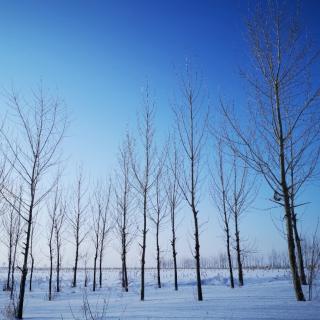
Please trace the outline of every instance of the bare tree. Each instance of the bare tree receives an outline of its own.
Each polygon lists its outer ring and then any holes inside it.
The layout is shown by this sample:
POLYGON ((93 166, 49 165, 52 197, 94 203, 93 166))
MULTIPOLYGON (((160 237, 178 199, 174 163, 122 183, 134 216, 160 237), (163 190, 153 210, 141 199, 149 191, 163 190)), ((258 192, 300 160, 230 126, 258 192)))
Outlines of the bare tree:
MULTIPOLYGON (((253 60, 252 72, 243 72, 254 92, 252 103, 248 105, 249 114, 242 118, 249 121, 247 129, 242 129, 232 114, 231 110, 222 102, 222 109, 235 135, 228 139, 236 146, 238 155, 253 169, 263 176, 273 193, 273 202, 283 208, 289 259, 295 293, 298 301, 305 301, 297 265, 292 213, 292 194, 297 201, 296 196, 301 188, 314 176, 320 150, 319 142, 320 122, 317 102, 319 101, 320 89, 314 86, 312 77, 310 77, 312 67, 319 57, 319 51, 315 52, 303 33, 295 15, 290 14, 290 8, 284 8, 276 2, 269 2, 260 5, 248 21, 247 26, 249 42, 253 60), (290 171, 294 168, 294 184, 291 185, 290 171), (291 153, 291 145, 294 145, 294 153, 291 153)), ((295 203, 294 208, 302 204, 295 203)))
POLYGON ((181 191, 179 185, 180 173, 179 166, 180 164, 178 152, 175 139, 174 141, 172 150, 169 155, 169 162, 167 166, 166 174, 166 178, 167 182, 165 186, 170 215, 171 231, 171 242, 173 262, 174 272, 174 284, 175 290, 178 290, 177 260, 177 254, 176 243, 177 239, 176 235, 177 223, 177 215, 179 207, 181 203, 182 197, 181 191))
POLYGON ((151 221, 154 225, 156 230, 156 249, 157 271, 157 282, 158 288, 161 288, 161 265, 160 234, 161 228, 164 224, 165 220, 167 217, 167 198, 165 193, 163 177, 163 164, 160 159, 155 179, 154 188, 154 201, 151 199, 150 201, 153 208, 150 212, 149 217, 151 221))
POLYGON ((60 201, 59 211, 54 221, 54 235, 55 239, 56 261, 56 292, 60 292, 60 278, 61 260, 62 240, 63 228, 65 223, 66 215, 66 203, 62 198, 60 201))
POLYGON ((142 159, 138 159, 133 145, 131 144, 130 149, 131 165, 134 178, 134 183, 132 184, 136 191, 141 196, 142 216, 143 221, 142 226, 142 243, 139 244, 141 248, 141 289, 140 296, 141 300, 144 300, 145 292, 145 265, 146 245, 147 231, 148 233, 147 224, 148 211, 150 207, 149 198, 150 191, 154 183, 154 179, 152 176, 155 166, 154 134, 154 111, 155 107, 154 103, 151 99, 148 86, 144 97, 143 106, 144 108, 143 113, 138 123, 140 139, 142 146, 142 159))
MULTIPOLYGON (((222 223, 222 225, 226 240, 226 249, 230 279, 230 284, 231 288, 234 288, 234 281, 232 261, 231 248, 231 234, 230 221, 232 212, 229 206, 228 198, 230 197, 230 182, 231 178, 229 169, 229 175, 227 172, 226 165, 226 161, 224 157, 223 148, 223 142, 218 138, 217 146, 217 150, 218 158, 216 162, 215 166, 212 172, 212 196, 219 213, 222 223)), ((242 272, 239 271, 239 279, 241 274, 242 276, 242 272)), ((240 247, 239 250, 240 253, 240 247)))
POLYGON ((48 296, 48 300, 51 301, 52 299, 52 289, 53 275, 54 253, 54 246, 55 241, 54 237, 55 233, 55 227, 57 223, 56 219, 57 220, 59 209, 61 198, 61 196, 58 184, 57 185, 54 193, 52 206, 48 206, 48 211, 49 219, 48 223, 49 229, 48 238, 49 260, 50 260, 49 275, 48 296))
POLYGON ((110 180, 106 185, 106 188, 103 188, 103 193, 104 193, 102 205, 101 225, 100 232, 100 240, 99 247, 100 245, 99 254, 99 283, 100 289, 102 286, 102 268, 104 255, 107 242, 107 238, 110 231, 113 226, 111 222, 110 212, 110 208, 111 188, 112 184, 110 180))
MULTIPOLYGON (((64 135, 66 124, 65 114, 61 108, 62 104, 57 98, 46 96, 41 86, 38 91, 33 93, 32 101, 29 103, 24 101, 14 92, 8 94, 9 105, 14 114, 14 126, 16 129, 16 135, 2 128, 1 135, 8 151, 6 154, 6 160, 12 168, 12 174, 16 176, 24 185, 22 189, 21 200, 21 218, 26 222, 26 226, 23 253, 23 264, 21 270, 21 274, 19 298, 16 317, 20 320, 23 316, 23 311, 25 288, 28 270, 28 263, 30 244, 33 222, 34 210, 52 189, 56 181, 50 182, 50 179, 46 179, 46 184, 42 182, 44 177, 48 175, 49 170, 57 163, 59 154, 58 149, 64 135)), ((14 206, 14 201, 19 195, 12 193, 9 188, 3 187, 2 194, 6 200, 14 206)))
POLYGON ((73 206, 71 210, 72 211, 68 218, 69 222, 72 232, 73 239, 73 243, 75 247, 75 254, 73 272, 73 277, 72 286, 75 287, 77 286, 77 277, 78 265, 80 254, 80 248, 86 237, 88 233, 87 222, 87 213, 88 203, 86 197, 87 192, 87 188, 84 184, 84 180, 82 172, 80 171, 77 178, 73 198, 73 206))
POLYGON ((97 262, 101 239, 100 241, 101 230, 102 210, 102 201, 101 186, 97 186, 94 193, 94 202, 91 207, 93 222, 93 235, 94 253, 93 274, 93 291, 97 290, 96 289, 96 276, 97 262))
POLYGON ((231 170, 232 174, 231 179, 231 196, 227 201, 231 211, 234 223, 235 231, 235 240, 236 244, 235 247, 237 259, 238 271, 238 275, 239 287, 244 285, 242 260, 243 258, 243 249, 241 244, 240 231, 240 220, 247 211, 252 204, 255 198, 257 193, 254 187, 254 179, 250 180, 249 169, 245 162, 238 158, 234 150, 232 151, 233 162, 231 170))
POLYGON ((199 221, 198 217, 199 213, 198 207, 200 198, 199 192, 200 184, 201 153, 203 148, 207 123, 207 113, 204 114, 203 109, 204 98, 202 94, 202 85, 198 73, 193 73, 187 63, 186 71, 181 80, 181 92, 182 100, 181 104, 176 104, 174 110, 177 127, 183 154, 183 168, 179 184, 183 195, 192 212, 194 227, 194 236, 195 248, 194 255, 196 267, 197 288, 198 298, 199 301, 203 300, 201 281, 199 225, 199 221))
POLYGON ((96 289, 96 276, 98 257, 99 259, 99 279, 100 289, 102 286, 102 267, 105 245, 106 247, 107 236, 110 230, 111 226, 109 214, 109 206, 111 190, 111 184, 110 182, 108 188, 106 191, 102 184, 98 184, 96 188, 95 193, 93 197, 94 204, 92 205, 93 219, 93 233, 94 253, 93 276, 93 291, 97 290, 96 289))
POLYGON ((115 193, 116 201, 115 216, 114 216, 116 236, 119 238, 121 245, 120 251, 122 264, 121 268, 121 279, 122 287, 127 293, 128 291, 127 257, 129 248, 136 234, 136 225, 134 212, 135 206, 133 202, 132 191, 132 187, 130 183, 130 138, 127 132, 125 140, 119 149, 118 162, 118 169, 116 173, 115 186, 115 193))

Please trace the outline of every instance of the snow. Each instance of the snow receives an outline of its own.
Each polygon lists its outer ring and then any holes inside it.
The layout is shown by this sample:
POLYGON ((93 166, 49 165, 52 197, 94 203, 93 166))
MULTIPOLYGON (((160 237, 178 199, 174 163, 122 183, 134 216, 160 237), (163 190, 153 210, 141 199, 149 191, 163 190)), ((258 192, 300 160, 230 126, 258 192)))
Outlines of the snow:
MULTIPOLYGON (((145 301, 140 302, 139 270, 129 270, 130 285, 128 294, 120 289, 119 270, 104 270, 104 287, 93 293, 90 285, 86 290, 83 286, 83 270, 79 274, 79 287, 71 288, 72 271, 62 271, 62 292, 55 295, 54 301, 47 301, 48 271, 44 270, 37 270, 34 275, 34 288, 32 292, 27 292, 26 296, 24 313, 25 319, 62 320, 83 319, 83 300, 87 297, 92 311, 100 314, 104 304, 106 308, 106 319, 235 319, 251 320, 264 319, 291 320, 295 319, 312 320, 320 319, 320 296, 316 288, 314 293, 315 299, 310 302, 296 302, 290 279, 289 272, 285 270, 246 270, 245 287, 232 289, 228 287, 228 281, 227 270, 202 270, 204 301, 200 302, 196 300, 195 271, 188 269, 179 270, 179 289, 176 293, 173 288, 173 270, 162 270, 163 287, 160 289, 156 287, 156 270, 148 269, 146 275, 146 284, 145 301)), ((8 305, 8 293, 0 291, 0 311, 8 305)), ((5 278, 5 270, 1 270, 0 275, 1 286, 5 278)), ((6 319, 1 314, 0 319, 6 319)))

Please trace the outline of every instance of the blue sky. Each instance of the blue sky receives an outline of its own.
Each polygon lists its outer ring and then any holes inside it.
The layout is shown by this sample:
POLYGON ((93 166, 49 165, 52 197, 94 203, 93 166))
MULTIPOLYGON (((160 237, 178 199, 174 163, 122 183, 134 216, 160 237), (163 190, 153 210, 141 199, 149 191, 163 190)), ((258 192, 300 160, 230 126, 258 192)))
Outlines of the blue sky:
MULTIPOLYGON (((239 67, 248 64, 246 47, 244 21, 247 15, 249 1, 177 1, 0 1, 0 88, 16 87, 26 94, 42 80, 51 92, 58 94, 64 98, 72 120, 64 147, 65 153, 69 160, 67 167, 71 177, 75 164, 82 164, 89 175, 94 177, 106 175, 111 172, 115 163, 116 153, 127 125, 133 129, 136 124, 136 114, 140 107, 142 89, 148 81, 157 103, 157 132, 160 136, 165 134, 172 123, 171 106, 177 86, 175 73, 182 68, 187 57, 191 59, 203 75, 211 104, 216 105, 220 95, 234 99, 240 104, 245 102, 245 84, 238 74, 239 67)), ((243 231, 250 240, 256 241, 258 250, 266 251, 280 243, 285 247, 267 212, 249 212, 249 217, 243 220, 243 231)), ((202 209, 206 212, 202 221, 209 220, 203 231, 203 255, 211 256, 213 244, 217 243, 214 253, 222 250, 220 229, 209 200, 204 197, 202 209)), ((302 19, 311 35, 320 44, 320 26, 317 15, 320 11, 320 1, 303 1, 302 19)), ((268 193, 263 190, 256 207, 266 208, 268 193)), ((311 216, 305 215, 304 221, 307 229, 312 226, 316 216, 315 211, 311 216)), ((192 230, 187 221, 180 233, 192 230)), ((187 255, 190 251, 181 245, 181 249, 187 255)), ((185 220, 192 221, 187 211, 185 220)), ((320 191, 316 186, 311 194, 320 191)))

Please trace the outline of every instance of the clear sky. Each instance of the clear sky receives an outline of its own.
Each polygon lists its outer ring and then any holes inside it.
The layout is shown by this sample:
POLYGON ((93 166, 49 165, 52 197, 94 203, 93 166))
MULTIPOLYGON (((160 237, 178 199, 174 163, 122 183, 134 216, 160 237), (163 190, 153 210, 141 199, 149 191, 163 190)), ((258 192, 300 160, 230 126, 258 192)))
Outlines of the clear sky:
MULTIPOLYGON (((142 87, 149 83, 157 104, 156 130, 159 136, 164 135, 172 124, 171 104, 177 85, 175 73, 183 67, 186 58, 191 58, 203 75, 212 106, 216 105, 220 95, 227 96, 241 104, 245 102, 245 84, 238 74, 239 67, 248 63, 244 22, 248 12, 249 1, 204 0, 136 1, 6 1, 0 0, 0 88, 9 88, 13 86, 26 94, 30 88, 36 87, 40 80, 53 92, 64 98, 70 114, 71 122, 67 138, 63 145, 65 153, 69 160, 66 166, 71 178, 75 164, 81 164, 90 177, 104 176, 113 171, 118 146, 122 140, 126 127, 134 128, 136 124, 136 114, 140 107, 142 87)), ((285 243, 278 234, 267 211, 251 210, 242 222, 244 235, 254 243, 258 251, 265 252, 281 244, 285 249, 285 243)), ((220 230, 214 208, 203 191, 202 221, 208 221, 202 234, 202 256, 209 256, 223 250, 220 230)), ((302 1, 302 19, 313 39, 320 43, 320 25, 319 21, 320 1, 302 1)), ((309 230, 317 217, 315 210, 319 205, 319 199, 303 217, 304 228, 309 230)), ((185 208, 182 213, 185 221, 180 230, 180 238, 184 239, 184 235, 191 230, 191 214, 185 208)), ((255 207, 265 208, 269 205, 264 199, 270 196, 263 187, 255 207)), ((190 255, 188 247, 182 239, 179 245, 184 256, 190 255)), ((316 185, 309 194, 320 193, 316 185)), ((1 108, 5 108, 4 99, 0 98, 1 108)))

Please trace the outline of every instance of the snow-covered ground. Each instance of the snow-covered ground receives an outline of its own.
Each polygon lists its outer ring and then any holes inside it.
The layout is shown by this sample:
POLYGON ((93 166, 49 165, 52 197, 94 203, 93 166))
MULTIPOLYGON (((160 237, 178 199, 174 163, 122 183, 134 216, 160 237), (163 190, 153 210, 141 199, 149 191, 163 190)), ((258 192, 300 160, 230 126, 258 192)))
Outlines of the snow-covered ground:
MULTIPOLYGON (((147 281, 145 301, 140 301, 139 270, 129 270, 130 287, 128 293, 122 292, 119 279, 119 270, 110 270, 104 271, 104 287, 93 293, 90 285, 86 290, 83 286, 83 271, 79 273, 80 282, 78 288, 74 289, 70 287, 72 275, 71 271, 64 271, 62 275, 62 292, 56 295, 54 301, 48 302, 47 297, 47 287, 48 271, 36 271, 34 277, 34 290, 26 293, 25 310, 25 319, 61 320, 78 319, 83 319, 83 302, 87 296, 92 311, 99 314, 104 305, 106 309, 106 319, 241 319, 245 320, 254 319, 294 319, 313 320, 320 319, 320 291, 316 289, 314 293, 315 299, 310 302, 296 302, 288 272, 284 270, 245 270, 245 287, 232 289, 228 287, 227 270, 202 270, 204 301, 198 302, 196 298, 195 275, 194 270, 179 270, 179 291, 174 291, 172 283, 173 275, 171 270, 163 270, 162 275, 163 286, 160 290, 156 286, 155 270, 148 270, 146 275, 147 281)), ((8 304, 8 293, 0 291, 0 309, 3 310, 8 304)), ((6 274, 3 269, 0 273, 0 281, 2 286, 6 274)), ((1 312, 0 319, 6 319, 1 312)))

